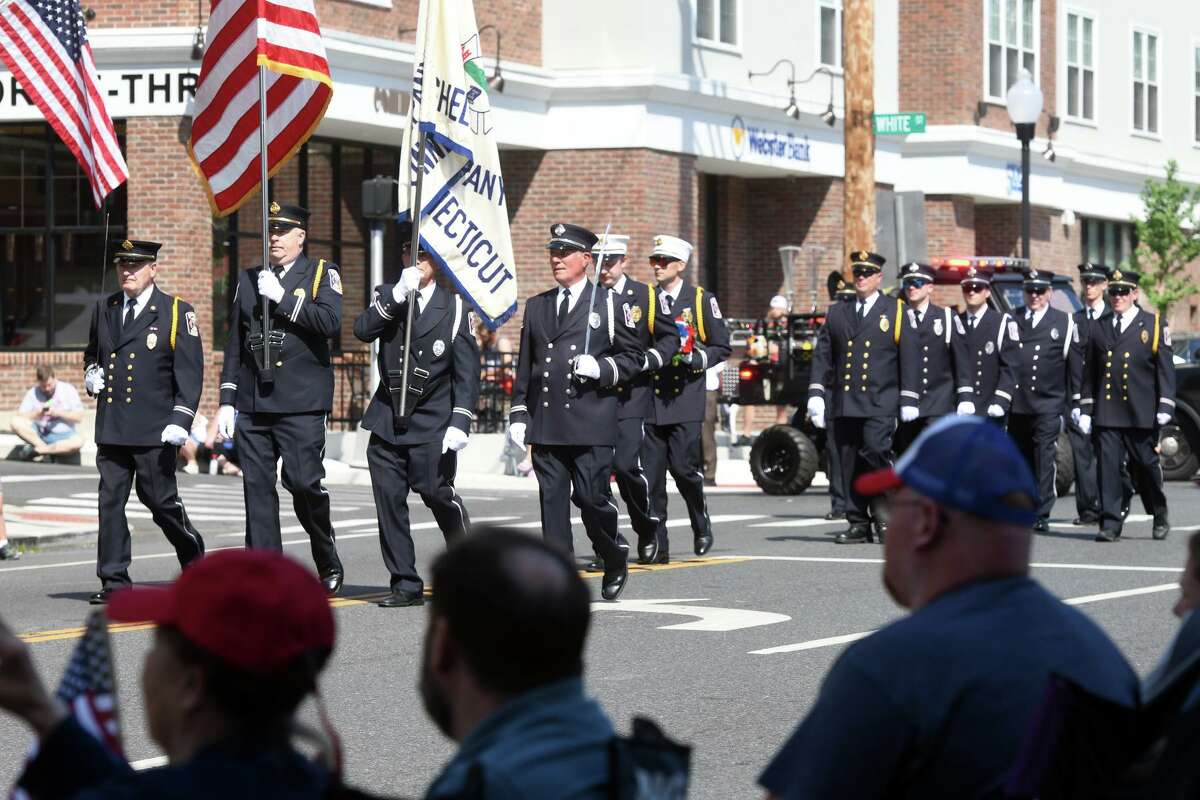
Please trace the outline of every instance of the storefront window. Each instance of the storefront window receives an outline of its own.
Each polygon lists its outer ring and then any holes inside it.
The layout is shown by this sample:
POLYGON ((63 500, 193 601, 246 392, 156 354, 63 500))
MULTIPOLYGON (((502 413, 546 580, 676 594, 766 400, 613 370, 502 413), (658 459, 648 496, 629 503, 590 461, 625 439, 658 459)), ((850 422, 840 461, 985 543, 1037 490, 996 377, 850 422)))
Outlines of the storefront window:
MULTIPOLYGON (((105 239, 105 212, 93 206, 90 186, 71 153, 47 124, 31 122, 0 125, 0 336, 0 349, 82 349, 87 343, 92 303, 107 289, 114 290, 105 239)), ((108 239, 124 237, 126 228, 126 188, 124 184, 107 198, 108 239)), ((115 122, 118 139, 124 151, 124 122, 115 122)))

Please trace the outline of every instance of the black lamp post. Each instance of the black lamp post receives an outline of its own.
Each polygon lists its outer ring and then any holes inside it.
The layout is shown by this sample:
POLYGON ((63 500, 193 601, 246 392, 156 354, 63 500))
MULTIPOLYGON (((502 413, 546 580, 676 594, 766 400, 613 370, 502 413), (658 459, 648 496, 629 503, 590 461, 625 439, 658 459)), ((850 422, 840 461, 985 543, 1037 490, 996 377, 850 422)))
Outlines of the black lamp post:
POLYGON ((1036 123, 1042 112, 1044 98, 1041 89, 1033 82, 1031 73, 1026 69, 1021 69, 1017 80, 1009 89, 1006 97, 1008 113, 1015 127, 1017 136, 1021 144, 1021 165, 1022 187, 1021 212, 1021 257, 1030 260, 1031 214, 1029 185, 1030 179, 1030 144, 1035 134, 1036 123))

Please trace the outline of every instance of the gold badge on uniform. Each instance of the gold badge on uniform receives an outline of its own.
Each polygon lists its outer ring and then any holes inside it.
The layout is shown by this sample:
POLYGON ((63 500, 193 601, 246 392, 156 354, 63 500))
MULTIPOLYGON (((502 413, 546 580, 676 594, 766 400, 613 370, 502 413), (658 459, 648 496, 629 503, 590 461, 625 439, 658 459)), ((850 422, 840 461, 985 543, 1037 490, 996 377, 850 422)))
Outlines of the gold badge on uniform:
POLYGON ((1142 343, 1147 344, 1149 340, 1149 333, 1144 328, 1141 332, 1140 337, 1142 343))
POLYGON ((890 325, 888 320, 886 316, 881 316, 879 322, 879 327, 881 331, 886 333, 889 329, 890 325))
POLYGON ((151 332, 147 335, 146 340, 146 346, 148 350, 152 350, 157 346, 158 337, 156 333, 151 332))
POLYGON ((636 324, 640 322, 642 318, 643 314, 642 310, 639 305, 634 305, 630 311, 633 322, 636 324))

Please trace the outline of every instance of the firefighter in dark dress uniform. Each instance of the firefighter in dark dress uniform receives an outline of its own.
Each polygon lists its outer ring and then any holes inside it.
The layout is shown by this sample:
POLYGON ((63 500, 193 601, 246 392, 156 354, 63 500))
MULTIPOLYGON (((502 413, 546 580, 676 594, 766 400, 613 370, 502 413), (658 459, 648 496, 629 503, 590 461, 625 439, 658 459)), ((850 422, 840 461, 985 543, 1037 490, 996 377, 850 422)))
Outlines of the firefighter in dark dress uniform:
POLYGON ((203 539, 189 520, 178 494, 175 474, 179 446, 186 442, 201 397, 203 380, 203 353, 195 311, 191 305, 156 288, 158 242, 123 240, 113 247, 121 290, 99 301, 93 309, 88 343, 84 354, 86 391, 97 400, 96 436, 99 483, 99 525, 97 575, 103 588, 89 599, 94 604, 104 604, 114 590, 130 585, 131 541, 125 510, 131 487, 174 548, 183 568, 205 553, 203 539))
POLYGON ((729 333, 714 294, 682 278, 693 249, 690 243, 673 236, 658 235, 649 258, 657 282, 658 314, 673 320, 680 335, 679 351, 654 375, 652 399, 643 453, 651 490, 652 512, 658 519, 658 551, 653 559, 641 558, 646 563, 669 563, 666 475, 669 470, 686 505, 693 534, 693 552, 701 557, 711 549, 714 540, 705 497, 701 437, 706 401, 706 369, 727 359, 730 353, 729 333))
POLYGON ((309 213, 301 207, 272 202, 268 219, 270 235, 270 268, 257 266, 241 272, 235 289, 220 384, 219 432, 228 439, 236 435, 240 466, 243 472, 247 547, 282 550, 276 482, 278 460, 282 458, 282 483, 292 495, 295 514, 308 535, 319 578, 331 595, 339 593, 344 576, 330 517, 330 497, 322 485, 326 422, 333 400, 333 372, 330 355, 330 339, 340 335, 342 312, 342 284, 336 263, 308 257, 303 252, 309 213), (269 299, 270 336, 264 340, 261 297, 269 299), (267 368, 263 370, 263 348, 268 348, 267 368))
POLYGON ((967 269, 960 283, 966 309, 958 315, 958 323, 963 331, 961 339, 961 355, 955 364, 959 403, 970 402, 975 415, 984 416, 1002 425, 1011 405, 1016 382, 1016 372, 1019 355, 1016 324, 1010 315, 989 306, 992 271, 972 266, 967 269))
POLYGON ((933 267, 911 261, 899 270, 907 307, 904 312, 905 335, 902 339, 900 361, 901 366, 900 421, 893 440, 893 449, 897 455, 902 454, 926 426, 940 417, 951 413, 974 414, 974 404, 968 399, 960 399, 955 382, 955 364, 962 356, 961 324, 956 327, 952 310, 931 302, 935 276, 933 267))
MULTIPOLYGON (((847 491, 842 481, 841 464, 833 428, 830 422, 828 407, 826 413, 825 448, 831 505, 830 511, 825 515, 825 519, 831 521, 846 518, 847 491)), ((857 298, 854 288, 846 283, 841 272, 833 271, 826 280, 831 302, 852 302, 857 298)))
MULTIPOLYGON (((1112 325, 1112 310, 1106 301, 1109 277, 1112 271, 1108 266, 1085 261, 1079 267, 1083 307, 1074 313, 1074 321, 1079 331, 1082 356, 1075 365, 1080 374, 1073 376, 1071 404, 1073 409, 1079 408, 1084 377, 1087 373, 1087 360, 1089 356, 1091 336, 1094 330, 1106 324, 1112 325)), ((1097 525, 1100 520, 1100 508, 1094 436, 1081 431, 1077 422, 1079 415, 1073 411, 1067 429, 1075 466, 1075 482, 1074 491, 1078 517, 1073 522, 1077 525, 1097 525)))
POLYGON ((424 585, 416 569, 407 500, 410 488, 417 492, 436 520, 448 545, 470 532, 469 514, 454 487, 458 451, 466 446, 479 392, 480 360, 472 317, 461 297, 437 285, 430 256, 422 250, 414 266, 410 257, 411 226, 404 224, 398 229, 405 266, 397 283, 375 287, 372 304, 355 319, 354 333, 362 342, 380 341, 378 361, 381 380, 363 418, 361 426, 372 434, 366 451, 378 517, 383 558, 390 574, 391 595, 378 603, 382 607, 422 606, 424 585), (416 291, 405 418, 399 416, 408 292, 416 291))
POLYGON ((1128 270, 1113 270, 1108 289, 1113 311, 1111 321, 1094 325, 1090 341, 1078 425, 1086 435, 1095 421, 1101 518, 1097 541, 1114 542, 1120 537, 1123 523, 1122 504, 1124 496, 1121 468, 1125 456, 1134 481, 1153 517, 1152 538, 1164 539, 1170 530, 1160 459, 1155 449, 1161 427, 1171 422, 1175 407, 1175 377, 1169 328, 1159 315, 1138 307, 1140 275, 1128 270))
POLYGON ((542 528, 545 539, 569 554, 573 552, 570 512, 571 500, 579 507, 587 535, 604 562, 601 593, 605 600, 617 600, 627 581, 626 553, 617 545, 618 513, 608 487, 617 435, 617 397, 612 387, 638 373, 644 358, 628 328, 617 319, 617 305, 610 291, 587 280, 596 235, 577 225, 555 223, 547 246, 556 287, 530 298, 525 304, 517 371, 514 379, 508 436, 519 449, 532 444, 532 463, 539 485, 542 528))
POLYGON ((1025 306, 1015 310, 1017 330, 1008 332, 1019 342, 1016 381, 1007 430, 1024 454, 1039 482, 1040 506, 1034 530, 1041 533, 1049 530, 1049 516, 1056 500, 1056 445, 1067 409, 1069 376, 1078 368, 1076 360, 1081 358, 1079 334, 1072 317, 1065 312, 1050 306, 1054 273, 1033 268, 1026 273, 1023 285, 1025 306))
POLYGON ((856 298, 853 302, 839 302, 830 307, 814 348, 807 414, 819 429, 831 419, 839 454, 843 486, 848 488, 846 513, 850 528, 836 536, 837 543, 871 542, 876 534, 882 539, 887 529, 881 508, 873 508, 863 496, 852 489, 856 475, 889 466, 899 404, 899 350, 903 332, 902 303, 879 292, 884 257, 867 251, 854 251, 851 256, 856 298))

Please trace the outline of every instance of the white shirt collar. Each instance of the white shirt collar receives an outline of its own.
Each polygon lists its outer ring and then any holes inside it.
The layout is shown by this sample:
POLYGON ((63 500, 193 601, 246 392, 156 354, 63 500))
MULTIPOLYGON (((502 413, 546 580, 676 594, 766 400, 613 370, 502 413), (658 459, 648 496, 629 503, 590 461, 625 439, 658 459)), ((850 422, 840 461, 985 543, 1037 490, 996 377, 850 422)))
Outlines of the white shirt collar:
POLYGON ((683 279, 679 276, 671 287, 660 287, 661 291, 678 300, 678 296, 682 289, 683 279))
POLYGON ((614 284, 611 291, 618 295, 623 294, 626 282, 626 275, 622 274, 614 284))
POLYGON ((967 315, 969 320, 973 319, 977 325, 988 311, 988 305, 985 303, 977 310, 979 311, 972 313, 968 308, 967 315))
POLYGON ((1106 305, 1102 297, 1095 302, 1095 303, 1090 306, 1085 305, 1085 307, 1092 309, 1094 313, 1093 315, 1094 319, 1099 319, 1103 314, 1106 309, 1106 305))
POLYGON ((418 310, 423 311, 428 304, 436 288, 436 281, 431 279, 426 287, 418 289, 417 293, 418 297, 418 310))
POLYGON ((279 279, 282 280, 287 274, 298 259, 297 258, 281 266, 281 270, 279 275, 279 279))
MULTIPOLYGON (((152 282, 135 298, 134 313, 135 318, 140 315, 148 303, 156 285, 152 282)), ((123 305, 122 316, 124 316, 125 311, 128 307, 128 299, 127 295, 123 305)))
POLYGON ((917 313, 923 316, 928 310, 930 305, 928 297, 920 306, 913 306, 912 309, 917 313))
POLYGON ((589 282, 585 274, 574 284, 567 287, 559 286, 555 299, 555 308, 561 301, 563 289, 568 293, 568 312, 573 310, 585 287, 589 282))
POLYGON ((1049 303, 1041 309, 1037 311, 1033 311, 1031 321, 1033 327, 1036 327, 1044 316, 1049 307, 1049 303))
POLYGON ((1120 328, 1123 332, 1126 328, 1133 320, 1141 309, 1136 304, 1132 304, 1128 310, 1119 316, 1120 322, 1120 328))
POLYGON ((869 312, 878 298, 880 293, 876 291, 869 296, 864 300, 856 298, 855 304, 855 309, 857 314, 859 304, 861 303, 863 310, 862 312, 864 316, 869 312))

